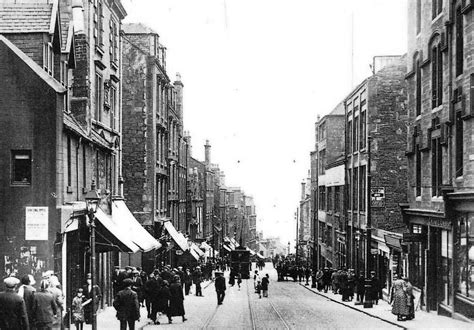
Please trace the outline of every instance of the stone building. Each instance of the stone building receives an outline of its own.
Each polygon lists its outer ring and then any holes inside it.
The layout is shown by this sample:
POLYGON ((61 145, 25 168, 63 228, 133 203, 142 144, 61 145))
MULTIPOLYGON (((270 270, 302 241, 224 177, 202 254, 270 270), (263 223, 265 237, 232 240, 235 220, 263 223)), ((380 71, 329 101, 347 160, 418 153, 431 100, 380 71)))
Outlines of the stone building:
POLYGON ((310 177, 301 183, 301 196, 299 204, 298 229, 297 247, 297 252, 299 256, 299 260, 303 261, 307 263, 311 262, 311 250, 312 246, 310 245, 312 234, 313 225, 311 192, 311 179, 310 177))
POLYGON ((402 207, 404 219, 411 233, 403 239, 409 252, 408 276, 415 287, 423 292, 423 308, 447 315, 474 318, 474 206, 473 199, 474 193, 473 148, 472 129, 474 69, 471 59, 473 55, 473 41, 471 37, 474 21, 471 1, 442 1, 409 0, 407 70, 409 127, 407 145, 408 169, 408 203, 402 207))
POLYGON ((400 274, 403 270, 403 255, 400 243, 401 234, 405 229, 402 219, 399 204, 406 200, 406 191, 405 180, 407 173, 405 154, 405 137, 407 124, 405 70, 406 60, 405 56, 376 56, 372 66, 373 74, 356 87, 345 100, 346 132, 346 169, 348 197, 347 206, 347 264, 359 271, 369 272, 373 269, 386 288, 390 287, 392 277, 394 273, 400 274))
POLYGON ((311 189, 315 191, 314 204, 316 218, 314 222, 313 239, 315 243, 316 264, 317 268, 326 267, 338 268, 346 265, 346 259, 345 246, 347 241, 346 230, 346 216, 344 210, 345 181, 344 168, 344 103, 341 102, 328 114, 318 119, 315 125, 316 141, 311 177, 312 184, 317 184, 311 189))
POLYGON ((127 208, 121 195, 121 135, 120 79, 119 32, 121 21, 126 14, 119 1, 83 1, 19 1, 12 3, 6 0, 0 7, 2 19, 0 26, 2 70, 2 88, 3 95, 0 112, 3 129, 0 135, 3 168, 11 168, 12 172, 2 176, 1 200, 0 211, 6 232, 0 234, 3 270, 7 272, 32 273, 39 279, 45 270, 52 270, 59 275, 69 304, 74 289, 83 285, 86 273, 90 271, 90 248, 84 199, 89 190, 96 189, 101 197, 100 206, 95 216, 97 236, 96 245, 98 264, 96 278, 104 293, 103 303, 111 303, 110 271, 114 265, 120 265, 120 252, 132 253, 158 247, 159 243, 142 230, 127 208), (135 234, 131 238, 123 233, 133 229, 135 234))

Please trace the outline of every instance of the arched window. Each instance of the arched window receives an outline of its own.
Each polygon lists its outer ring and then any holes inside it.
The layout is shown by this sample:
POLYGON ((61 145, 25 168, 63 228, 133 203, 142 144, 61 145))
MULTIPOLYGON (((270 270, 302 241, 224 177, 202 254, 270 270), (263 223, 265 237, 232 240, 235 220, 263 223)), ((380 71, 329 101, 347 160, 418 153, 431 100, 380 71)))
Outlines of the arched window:
POLYGON ((441 49, 442 47, 441 43, 441 39, 439 35, 436 35, 432 40, 430 44, 431 68, 431 78, 432 100, 432 108, 436 108, 438 106, 442 104, 443 98, 443 57, 441 49))

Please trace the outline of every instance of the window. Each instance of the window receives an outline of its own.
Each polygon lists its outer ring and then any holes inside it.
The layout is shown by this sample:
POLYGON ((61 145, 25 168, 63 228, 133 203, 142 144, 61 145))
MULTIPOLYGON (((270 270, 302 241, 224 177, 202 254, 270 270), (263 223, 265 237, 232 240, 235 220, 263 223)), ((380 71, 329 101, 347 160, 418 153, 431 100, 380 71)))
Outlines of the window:
POLYGON ((100 122, 102 119, 103 96, 103 79, 101 74, 97 73, 96 72, 95 90, 96 96, 96 100, 94 118, 95 120, 100 122))
POLYGON ((431 166, 432 172, 431 171, 432 177, 432 196, 441 196, 442 178, 442 149, 440 137, 432 140, 432 146, 431 150, 432 158, 432 162, 431 166))
POLYGON ((443 0, 432 0, 432 17, 433 19, 437 17, 442 11, 442 6, 443 0))
POLYGON ((328 187, 327 190, 327 210, 329 211, 333 211, 334 205, 333 206, 333 201, 334 187, 328 187))
POLYGON ((462 113, 457 111, 456 115, 455 128, 456 129, 455 136, 455 176, 458 177, 463 175, 463 158, 464 154, 463 141, 463 126, 462 113))
POLYGON ((353 150, 352 145, 352 121, 349 121, 348 124, 347 135, 348 133, 348 152, 351 153, 352 153, 353 150))
POLYGON ((72 166, 71 161, 71 137, 69 136, 67 136, 67 186, 71 186, 72 169, 71 166, 72 166))
POLYGON ((358 209, 358 168, 354 168, 353 173, 353 211, 357 211, 358 209))
POLYGON ((364 149, 366 146, 366 117, 367 113, 366 111, 362 111, 360 117, 360 149, 364 149))
POLYGON ((324 175, 325 174, 326 162, 326 150, 323 150, 319 152, 319 173, 320 175, 324 175))
POLYGON ((415 150, 415 192, 416 196, 421 196, 421 181, 422 170, 421 172, 422 167, 421 162, 422 162, 422 158, 420 149, 419 145, 416 145, 415 150))
POLYGON ((464 49, 463 36, 463 16, 461 10, 461 6, 459 5, 456 9, 455 22, 455 26, 456 32, 455 36, 456 40, 456 52, 455 56, 456 68, 456 76, 457 76, 463 73, 463 53, 464 49))
POLYGON ((117 127, 116 122, 116 118, 118 118, 117 113, 117 103, 116 88, 112 85, 110 88, 110 127, 115 130, 117 127))
POLYGON ((352 203, 352 198, 353 194, 352 187, 353 186, 352 181, 352 171, 353 170, 349 169, 347 175, 347 179, 348 185, 347 183, 348 199, 349 197, 348 204, 348 208, 352 210, 354 207, 352 203))
POLYGON ((327 124, 323 123, 319 126, 319 141, 324 141, 322 140, 326 139, 326 125, 327 124))
POLYGON ((416 3, 416 34, 419 34, 421 31, 421 0, 417 0, 416 3))
POLYGON ((441 49, 441 45, 442 44, 438 43, 431 48, 431 63, 432 77, 431 81, 432 95, 432 108, 436 108, 438 106, 442 104, 443 88, 443 62, 441 49))
POLYGON ((421 99, 422 95, 421 90, 421 83, 422 85, 421 78, 421 72, 420 59, 416 57, 415 64, 415 82, 416 86, 415 95, 415 100, 416 116, 418 116, 421 114, 421 110, 422 104, 421 99))
POLYGON ((32 173, 31 150, 12 150, 11 154, 12 158, 12 164, 11 175, 12 173, 11 183, 15 185, 30 185, 32 181, 32 173))
POLYGON ((458 256, 458 280, 457 291, 463 295, 472 298, 474 297, 474 258, 472 257, 474 254, 474 218, 472 213, 463 213, 458 216, 458 236, 454 245, 457 247, 456 255, 458 256))
POLYGON ((360 211, 365 211, 366 195, 366 166, 361 166, 360 169, 360 176, 359 181, 360 189, 359 208, 360 211))
POLYGON ((109 45, 110 61, 115 63, 118 62, 118 37, 117 24, 114 19, 110 18, 109 25, 110 30, 109 33, 109 45))
POLYGON ((102 0, 94 0, 94 5, 95 9, 94 14, 94 36, 96 43, 95 42, 96 47, 98 47, 102 48, 103 46, 103 5, 102 0))
POLYGON ((45 42, 43 45, 43 67, 46 72, 53 77, 54 73, 54 56, 53 47, 51 42, 45 42))
POLYGON ((324 186, 319 186, 319 209, 322 210, 326 210, 326 187, 324 186))
POLYGON ((439 277, 442 281, 441 286, 442 284, 440 299, 443 303, 447 305, 451 305, 451 291, 452 271, 451 262, 452 264, 453 241, 452 236, 452 232, 445 230, 441 230, 441 264, 439 277))
POLYGON ((335 195, 334 206, 334 211, 336 212, 340 212, 341 210, 341 187, 336 185, 334 195, 335 195))
POLYGON ((352 137, 353 135, 353 152, 355 152, 359 150, 359 118, 357 115, 354 119, 353 132, 352 137))

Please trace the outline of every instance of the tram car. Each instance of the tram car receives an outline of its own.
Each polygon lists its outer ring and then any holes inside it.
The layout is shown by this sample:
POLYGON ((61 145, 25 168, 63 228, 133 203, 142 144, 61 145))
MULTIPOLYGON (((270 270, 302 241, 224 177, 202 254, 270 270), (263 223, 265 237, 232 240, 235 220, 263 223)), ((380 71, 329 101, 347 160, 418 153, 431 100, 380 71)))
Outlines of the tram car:
POLYGON ((250 252, 244 248, 240 247, 230 252, 231 262, 231 273, 237 275, 240 271, 242 279, 249 279, 250 277, 251 264, 250 259, 250 252))

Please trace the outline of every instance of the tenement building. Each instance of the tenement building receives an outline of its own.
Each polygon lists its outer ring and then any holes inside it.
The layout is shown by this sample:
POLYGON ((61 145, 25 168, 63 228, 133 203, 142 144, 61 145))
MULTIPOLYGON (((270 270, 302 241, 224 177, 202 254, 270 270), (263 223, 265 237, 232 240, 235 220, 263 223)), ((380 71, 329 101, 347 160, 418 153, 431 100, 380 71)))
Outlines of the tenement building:
POLYGON ((472 115, 474 111, 474 68, 471 60, 474 50, 472 37, 473 17, 471 1, 437 1, 413 0, 409 2, 408 19, 408 45, 407 68, 409 129, 407 146, 408 168, 408 203, 402 207, 405 222, 409 227, 410 233, 404 240, 409 250, 409 265, 407 274, 414 285, 423 293, 422 307, 441 314, 474 317, 474 171, 473 162, 474 144, 472 126, 472 115))
POLYGON ((375 56, 372 67, 373 73, 353 90, 345 100, 346 142, 345 150, 347 185, 347 225, 348 241, 347 248, 348 264, 358 272, 364 272, 367 277, 370 271, 375 270, 378 278, 386 289, 390 288, 393 275, 403 273, 403 251, 400 243, 401 233, 405 230, 399 205, 406 200, 406 176, 405 141, 407 120, 406 109, 405 56, 375 56))
POLYGON ((121 22, 126 14, 120 1, 39 1, 5 1, 0 7, 1 58, 2 88, 0 147, 2 167, 12 169, 3 173, 0 195, 4 196, 0 205, 2 228, 0 239, 1 269, 6 274, 34 274, 38 281, 46 270, 58 273, 69 305, 73 290, 84 285, 86 274, 91 271, 91 247, 88 222, 94 220, 97 234, 96 247, 97 271, 92 275, 103 290, 103 303, 110 303, 113 297, 108 281, 112 267, 121 263, 120 252, 131 253, 157 248, 160 244, 141 227, 125 205, 122 195, 120 78, 119 33, 121 22), (88 219, 85 198, 94 189, 100 199, 97 212, 88 219), (131 231, 136 234, 130 237, 126 233, 131 231))
POLYGON ((314 198, 315 218, 314 225, 314 252, 316 256, 316 267, 321 268, 337 268, 346 266, 346 218, 343 207, 345 191, 344 158, 344 103, 340 102, 329 114, 317 119, 315 126, 316 139, 315 150, 313 154, 312 181, 316 185, 311 189, 315 191, 314 198))

